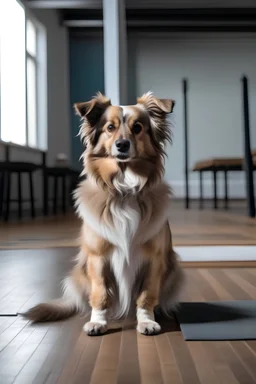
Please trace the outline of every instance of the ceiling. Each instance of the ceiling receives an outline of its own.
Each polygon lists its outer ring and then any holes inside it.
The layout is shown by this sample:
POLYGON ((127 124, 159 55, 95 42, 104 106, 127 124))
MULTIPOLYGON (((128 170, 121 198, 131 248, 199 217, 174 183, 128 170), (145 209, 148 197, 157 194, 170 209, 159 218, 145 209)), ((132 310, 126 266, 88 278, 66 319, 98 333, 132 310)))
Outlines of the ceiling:
MULTIPOLYGON (((256 0, 126 0, 126 9, 152 9, 193 8, 256 8, 256 0)), ((102 0, 27 0, 26 2, 30 7, 45 8, 60 8, 65 9, 77 8, 98 9, 102 8, 102 0)))
MULTIPOLYGON (((256 31, 256 0, 126 0, 126 16, 128 28, 137 28, 145 30, 148 28, 175 30, 179 29, 198 30, 216 30, 239 31, 256 31)), ((31 8, 53 8, 58 10, 63 24, 69 27, 90 28, 102 28, 103 22, 102 0, 25 0, 26 5, 31 8)))

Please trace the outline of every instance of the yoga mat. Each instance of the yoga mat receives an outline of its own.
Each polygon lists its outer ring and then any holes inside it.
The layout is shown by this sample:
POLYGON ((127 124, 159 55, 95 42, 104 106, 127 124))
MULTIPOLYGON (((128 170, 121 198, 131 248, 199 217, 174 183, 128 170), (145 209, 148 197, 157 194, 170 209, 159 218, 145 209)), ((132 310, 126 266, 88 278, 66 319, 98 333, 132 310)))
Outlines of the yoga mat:
POLYGON ((185 340, 210 341, 215 340, 256 340, 256 301, 247 300, 249 301, 209 302, 188 302, 181 303, 175 314, 185 340))

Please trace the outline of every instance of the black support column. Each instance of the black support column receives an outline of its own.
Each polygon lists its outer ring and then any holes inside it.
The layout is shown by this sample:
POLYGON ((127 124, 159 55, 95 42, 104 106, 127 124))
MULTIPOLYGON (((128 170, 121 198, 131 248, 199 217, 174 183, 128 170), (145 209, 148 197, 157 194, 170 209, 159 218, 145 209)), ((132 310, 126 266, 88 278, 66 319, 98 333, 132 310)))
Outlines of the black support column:
POLYGON ((245 75, 242 79, 243 106, 244 122, 244 163, 246 178, 247 203, 248 209, 248 215, 251 217, 255 217, 255 205, 254 188, 253 171, 253 167, 251 151, 250 138, 250 130, 249 111, 248 88, 248 80, 245 75))
POLYGON ((184 163, 185 169, 185 205, 186 209, 189 209, 190 204, 189 189, 189 182, 188 177, 189 169, 189 165, 188 138, 188 115, 187 117, 188 111, 187 95, 188 89, 188 80, 184 78, 182 82, 183 86, 183 90, 184 110, 184 145, 185 143, 184 149, 184 153, 185 159, 184 163))

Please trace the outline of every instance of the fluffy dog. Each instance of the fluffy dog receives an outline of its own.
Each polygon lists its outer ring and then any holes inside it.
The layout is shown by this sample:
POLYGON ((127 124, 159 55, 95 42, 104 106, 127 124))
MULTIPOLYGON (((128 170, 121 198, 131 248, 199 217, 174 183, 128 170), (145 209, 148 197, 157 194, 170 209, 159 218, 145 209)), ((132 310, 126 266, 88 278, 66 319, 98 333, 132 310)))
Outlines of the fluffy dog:
POLYGON ((124 317, 136 310, 137 322, 137 330, 144 335, 160 333, 160 326, 154 319, 154 308, 158 305, 166 314, 175 305, 183 277, 176 254, 172 246, 172 238, 168 220, 170 209, 171 190, 163 180, 165 149, 166 142, 171 140, 171 132, 167 115, 173 111, 174 100, 158 99, 150 92, 137 99, 137 104, 129 106, 112 106, 110 100, 99 93, 90 101, 75 104, 75 109, 82 120, 80 134, 86 148, 82 156, 86 178, 75 191, 76 210, 83 223, 81 231, 81 244, 74 268, 64 282, 62 298, 48 303, 39 304, 23 315, 35 322, 60 320, 78 312, 86 314, 91 311, 90 321, 85 324, 84 329, 89 336, 105 333, 110 320, 124 317))

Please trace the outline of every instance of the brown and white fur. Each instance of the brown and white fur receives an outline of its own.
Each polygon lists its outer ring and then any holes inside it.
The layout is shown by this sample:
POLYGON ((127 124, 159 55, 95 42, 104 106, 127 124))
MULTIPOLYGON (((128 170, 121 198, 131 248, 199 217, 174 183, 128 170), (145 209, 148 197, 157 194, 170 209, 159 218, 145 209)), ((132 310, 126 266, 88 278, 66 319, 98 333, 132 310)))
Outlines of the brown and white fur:
POLYGON ((159 334, 160 326, 154 319, 154 308, 158 305, 166 314, 175 305, 183 276, 179 265, 177 256, 172 247, 172 237, 168 222, 171 192, 169 186, 163 181, 164 165, 164 145, 172 137, 167 117, 172 111, 175 101, 164 99, 158 99, 149 92, 137 100, 137 104, 132 106, 112 106, 110 100, 100 94, 88 102, 74 104, 76 111, 81 117, 82 123, 80 134, 86 146, 83 156, 84 172, 87 176, 75 192, 76 207, 77 212, 83 223, 81 233, 81 246, 74 268, 64 282, 64 293, 61 299, 38 305, 23 315, 35 322, 59 320, 70 316, 78 312, 86 314, 91 310, 91 320, 85 324, 84 329, 89 335, 101 334, 107 330, 108 321, 126 316, 136 309, 137 323, 137 330, 143 334, 159 334))

